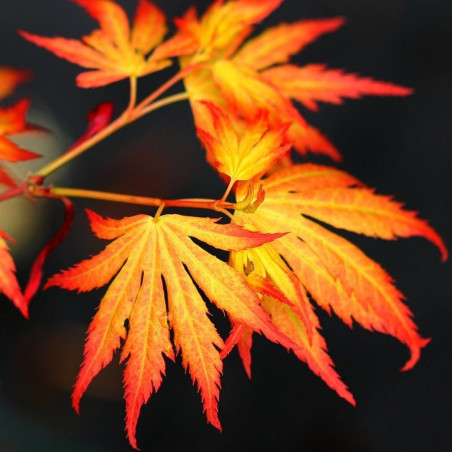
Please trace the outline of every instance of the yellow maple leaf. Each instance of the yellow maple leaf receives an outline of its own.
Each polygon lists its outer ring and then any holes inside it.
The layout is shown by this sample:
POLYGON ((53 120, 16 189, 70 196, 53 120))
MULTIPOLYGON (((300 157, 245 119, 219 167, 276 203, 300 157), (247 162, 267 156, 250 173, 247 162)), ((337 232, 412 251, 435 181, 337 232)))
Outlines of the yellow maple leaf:
MULTIPOLYGON (((309 152, 324 154, 337 161, 341 160, 341 154, 327 137, 307 122, 293 104, 292 99, 300 101, 309 108, 314 109, 318 101, 338 103, 344 98, 357 98, 363 95, 380 95, 403 96, 411 93, 410 89, 384 82, 380 82, 335 70, 327 70, 320 66, 310 65, 301 68, 287 64, 291 56, 297 53, 320 36, 335 30, 343 24, 343 18, 333 18, 314 20, 304 20, 289 24, 281 24, 266 30, 260 35, 243 42, 251 34, 253 22, 247 22, 247 11, 237 9, 239 4, 248 2, 231 1, 215 3, 199 20, 193 10, 178 22, 180 36, 191 34, 196 45, 191 56, 185 56, 181 61, 182 66, 203 59, 203 77, 189 74, 184 80, 191 102, 196 124, 200 128, 205 128, 208 118, 199 111, 196 101, 207 100, 222 106, 226 104, 234 114, 243 116, 248 120, 254 117, 259 109, 265 109, 273 126, 277 128, 282 124, 289 123, 287 135, 295 150, 304 155, 309 152), (226 30, 220 34, 220 24, 226 30)), ((260 21, 277 6, 277 2, 265 10, 265 14, 259 16, 260 21)))
POLYGON ((24 31, 20 32, 23 37, 39 46, 43 47, 60 57, 91 70, 83 73, 77 77, 77 85, 86 88, 102 86, 129 77, 140 77, 162 69, 172 64, 169 58, 185 53, 185 43, 173 40, 169 43, 161 43, 166 32, 165 15, 155 4, 145 0, 140 0, 131 26, 124 10, 117 4, 110 0, 71 0, 84 8, 99 23, 100 28, 79 40, 57 37, 51 38, 35 35, 24 31))
POLYGON ((232 0, 228 1, 216 0, 210 6, 200 19, 194 7, 190 8, 184 16, 175 21, 179 29, 178 35, 179 39, 191 42, 194 55, 193 60, 197 62, 207 60, 218 55, 231 55, 243 41, 253 30, 252 26, 263 19, 281 4, 282 0, 232 0))
POLYGON ((126 427, 131 446, 136 447, 135 431, 140 408, 160 385, 165 366, 162 354, 172 358, 173 354, 166 319, 174 333, 174 345, 182 354, 183 365, 199 388, 208 421, 220 430, 217 410, 222 363, 219 350, 224 344, 207 315, 207 308, 195 283, 216 306, 227 313, 235 321, 263 334, 271 340, 288 347, 296 346, 272 324, 268 315, 261 307, 256 293, 246 284, 245 279, 225 263, 214 257, 194 243, 189 236, 224 250, 237 250, 256 246, 281 236, 281 234, 263 234, 247 231, 233 224, 222 225, 211 219, 174 215, 163 215, 158 218, 142 215, 117 220, 105 219, 88 210, 92 229, 99 238, 114 239, 102 252, 50 278, 45 287, 57 286, 81 292, 103 286, 113 279, 90 326, 86 344, 84 361, 73 392, 73 405, 78 412, 80 399, 91 381, 111 360, 114 352, 120 345, 121 338, 125 340, 122 360, 127 360, 124 376, 126 405, 126 427), (129 319, 128 332, 124 325, 129 319), (165 304, 165 297, 168 301, 168 311, 165 304))
MULTIPOLYGON (((374 330, 392 335, 410 348, 411 356, 403 368, 411 368, 419 358, 421 349, 429 341, 419 336, 410 311, 402 301, 404 297, 394 285, 392 279, 382 267, 368 257, 352 243, 316 222, 312 218, 349 231, 383 239, 393 239, 400 237, 422 236, 436 245, 441 252, 443 259, 447 259, 447 250, 441 238, 425 221, 418 218, 414 212, 403 210, 402 205, 388 197, 376 194, 351 176, 341 171, 317 165, 304 164, 277 171, 267 178, 260 181, 267 196, 254 213, 236 211, 234 215, 238 224, 251 226, 258 231, 289 233, 267 246, 283 258, 298 279, 321 307, 330 312, 331 308, 345 322, 351 326, 353 319, 367 329, 374 330)), ((244 196, 247 184, 240 184, 237 193, 238 200, 244 196)), ((254 269, 257 250, 247 252, 254 269)), ((262 262, 266 273, 270 258, 266 257, 262 262)), ((274 281, 284 293, 284 288, 274 281)))
MULTIPOLYGON (((297 278, 292 275, 290 269, 271 244, 265 244, 259 247, 247 250, 231 252, 230 263, 237 271, 245 274, 252 286, 260 293, 259 285, 253 285, 253 279, 257 277, 268 282, 278 290, 287 300, 282 302, 280 296, 267 292, 262 295, 262 305, 271 317, 272 321, 279 330, 293 341, 296 346, 291 348, 299 359, 307 363, 311 370, 323 380, 342 397, 354 405, 355 400, 333 368, 333 363, 326 350, 326 343, 319 331, 320 325, 317 317, 309 300, 305 289, 297 278)), ((249 374, 251 339, 249 335, 253 332, 243 326, 240 335, 234 338, 240 345, 245 367, 249 374)))
POLYGON ((202 129, 198 129, 198 134, 207 150, 207 159, 222 173, 230 177, 232 184, 240 180, 250 180, 259 175, 263 174, 278 160, 290 150, 290 144, 284 139, 287 127, 283 126, 278 130, 270 128, 266 112, 261 109, 252 120, 245 122, 234 116, 227 114, 212 103, 204 102, 204 106, 209 110, 212 124, 210 133, 202 129))

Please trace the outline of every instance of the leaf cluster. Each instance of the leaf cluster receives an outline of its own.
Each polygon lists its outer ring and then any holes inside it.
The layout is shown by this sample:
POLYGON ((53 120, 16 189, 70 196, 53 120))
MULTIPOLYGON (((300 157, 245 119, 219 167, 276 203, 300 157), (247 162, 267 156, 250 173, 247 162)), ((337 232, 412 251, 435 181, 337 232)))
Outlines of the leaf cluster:
MULTIPOLYGON (((35 153, 18 148, 9 137, 32 129, 25 120, 28 99, 0 109, 0 184, 7 187, 0 200, 22 195, 62 200, 66 216, 62 227, 37 258, 27 286, 21 291, 7 244, 10 238, 0 229, 0 291, 27 316, 28 304, 40 285, 46 256, 63 240, 73 221, 72 196, 140 204, 158 208, 153 216, 143 214, 115 220, 87 210, 92 231, 99 239, 111 241, 101 252, 51 277, 44 286, 84 292, 109 285, 88 329, 84 358, 73 392, 73 405, 78 413, 80 399, 94 377, 110 362, 116 350, 122 348, 127 435, 132 447, 137 448, 136 428, 141 406, 160 388, 168 359, 173 360, 177 354, 199 390, 207 420, 219 430, 218 405, 223 361, 236 345, 246 370, 251 377, 252 334, 258 333, 290 350, 343 399, 355 405, 354 397, 334 369, 314 306, 335 314, 350 327, 357 323, 369 330, 389 334, 407 346, 411 355, 403 369, 414 366, 428 340, 420 335, 402 295, 385 269, 340 234, 340 230, 387 240, 420 235, 435 244, 445 260, 448 252, 441 238, 429 224, 388 196, 380 195, 349 174, 334 167, 306 162, 297 164, 293 154, 321 154, 338 162, 343 157, 333 143, 303 117, 303 108, 317 112, 321 103, 337 104, 364 96, 407 96, 411 89, 315 64, 296 66, 289 59, 315 40, 342 27, 344 18, 311 19, 277 25, 254 36, 253 29, 280 5, 283 0, 215 0, 202 15, 193 7, 175 21, 176 31, 168 37, 165 13, 149 0, 139 0, 132 19, 114 0, 72 0, 95 20, 99 27, 79 40, 20 32, 25 39, 85 69, 75 80, 80 88, 96 88, 128 78, 130 85, 130 103, 124 112, 114 119, 112 103, 104 103, 89 113, 87 132, 62 155, 20 183, 3 164, 38 157, 35 153), (207 161, 225 182, 225 192, 216 199, 190 199, 168 200, 45 185, 46 177, 122 127, 162 107, 183 100, 189 100, 196 130, 207 161), (137 79, 178 64, 180 69, 146 98, 137 100, 137 79), (210 318, 206 298, 227 315, 231 324, 230 336, 222 339, 210 318), (164 213, 167 206, 214 210, 215 218, 164 213), (225 263, 204 249, 202 243, 229 252, 229 261, 225 263), (168 89, 183 81, 183 92, 162 98, 168 89)), ((0 97, 4 97, 28 77, 25 72, 0 67, 0 97)))

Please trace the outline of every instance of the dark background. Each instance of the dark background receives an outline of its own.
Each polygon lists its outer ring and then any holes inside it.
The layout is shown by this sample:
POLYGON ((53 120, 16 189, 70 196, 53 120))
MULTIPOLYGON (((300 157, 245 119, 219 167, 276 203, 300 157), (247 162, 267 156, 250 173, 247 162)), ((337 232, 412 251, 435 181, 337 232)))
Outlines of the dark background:
MULTIPOLYGON (((357 408, 350 407, 290 353, 258 336, 255 340, 251 382, 247 379, 235 351, 226 359, 219 408, 224 432, 220 433, 206 423, 198 394, 178 361, 170 364, 162 387, 142 410, 138 428, 138 443, 143 451, 413 451, 452 451, 451 264, 441 264, 437 250, 421 238, 388 243, 359 237, 353 240, 388 270, 405 296, 423 336, 432 338, 414 369, 408 372, 398 372, 408 357, 407 349, 391 337, 347 326, 317 310, 333 361, 357 400, 357 408)), ((287 0, 264 25, 306 18, 346 16, 346 26, 306 48, 296 61, 300 63, 316 62, 415 88, 415 94, 408 98, 368 98, 338 106, 321 105, 320 114, 305 116, 336 143, 346 159, 341 167, 384 194, 391 194, 430 221, 451 247, 451 151, 452 3, 448 0, 320 0, 315 2, 287 0)), ((80 417, 70 407, 70 392, 81 361, 85 331, 104 290, 82 295, 55 289, 39 294, 31 303, 31 319, 27 322, 4 297, 0 304, 0 452, 75 451, 129 451, 124 432, 121 369, 116 359, 95 379, 82 401, 80 417)), ((190 110, 184 102, 151 115, 115 135, 49 179, 55 184, 163 197, 220 197, 224 186, 205 162, 194 132, 190 110)), ((27 43, 16 34, 18 27, 38 34, 78 37, 92 30, 95 24, 77 5, 61 0, 17 0, 1 4, 0 27, 0 65, 30 68, 35 73, 32 84, 22 86, 16 95, 32 97, 31 119, 54 132, 41 140, 41 150, 46 156, 54 147, 60 152, 84 132, 86 113, 101 101, 114 100, 118 113, 126 105, 128 93, 126 82, 95 90, 77 89, 73 82, 79 68, 27 43)), ((13 248, 23 285, 33 258, 51 235, 62 213, 59 203, 6 202, 0 214, 0 226, 20 242, 13 248)), ((118 217, 153 210, 89 201, 78 201, 75 228, 46 266, 46 277, 100 250, 105 245, 92 237, 82 208, 89 207, 104 215, 118 217)), ((183 14, 191 0, 157 2, 171 18, 183 14)), ((149 92, 167 78, 172 69, 141 80, 140 93, 149 92)), ((215 313, 221 334, 227 333, 227 322, 215 313)), ((132 12, 136 2, 124 0, 119 2, 132 12)))

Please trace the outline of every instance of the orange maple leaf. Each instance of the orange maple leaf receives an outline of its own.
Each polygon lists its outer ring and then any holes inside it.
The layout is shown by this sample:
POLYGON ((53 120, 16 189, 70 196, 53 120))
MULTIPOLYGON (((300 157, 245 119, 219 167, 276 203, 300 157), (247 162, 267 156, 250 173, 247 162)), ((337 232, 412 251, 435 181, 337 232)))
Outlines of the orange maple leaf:
MULTIPOLYGON (((195 55, 192 59, 197 62, 207 60, 219 54, 224 56, 232 54, 243 41, 253 30, 252 26, 266 17, 281 4, 283 0, 234 0, 230 1, 216 0, 206 11, 201 18, 198 18, 195 7, 191 7, 183 17, 175 20, 179 30, 177 37, 191 44, 192 51, 195 55)), ((191 48, 187 43, 187 49, 191 48)))
POLYGON ((266 112, 262 110, 251 120, 246 123, 235 116, 229 115, 224 111, 210 102, 204 102, 205 107, 210 111, 212 126, 210 132, 198 128, 198 135, 206 148, 207 152, 207 160, 221 172, 229 177, 232 184, 239 180, 249 180, 264 173, 278 160, 290 150, 290 145, 285 138, 287 126, 281 126, 278 130, 270 128, 266 112))
POLYGON ((0 293, 2 293, 13 302, 16 307, 20 310, 26 318, 28 314, 26 304, 15 275, 16 269, 14 262, 9 252, 9 249, 6 240, 13 241, 7 234, 0 230, 0 293))
MULTIPOLYGON (((29 106, 29 101, 24 99, 9 107, 0 108, 0 185, 4 185, 11 188, 17 187, 17 183, 15 178, 1 162, 13 162, 37 158, 39 155, 29 151, 22 149, 10 140, 10 136, 32 129, 33 127, 26 123, 25 117, 29 106)), ((15 275, 16 269, 14 262, 10 254, 6 240, 13 241, 7 234, 0 229, 0 292, 10 299, 26 318, 28 314, 27 304, 18 283, 15 275)), ((4 97, 11 94, 19 84, 29 79, 30 75, 27 71, 13 69, 5 67, 0 67, 0 101, 4 97)))
POLYGON ((194 282, 217 307, 226 312, 236 322, 244 325, 287 347, 294 347, 293 342, 280 333, 260 305, 260 301, 255 292, 246 284, 245 279, 225 263, 217 259, 195 244, 189 237, 195 238, 222 250, 238 250, 257 246, 280 237, 282 234, 262 234, 245 230, 238 226, 216 224, 216 220, 176 215, 164 215, 157 218, 140 215, 119 220, 105 219, 88 210, 92 229, 99 238, 116 239, 100 253, 53 277, 47 282, 46 287, 56 286, 81 292, 91 290, 106 284, 114 277, 89 328, 83 364, 73 392, 73 406, 78 412, 80 398, 96 374, 111 361, 114 352, 120 345, 120 339, 126 342, 120 359, 127 360, 124 376, 126 407, 126 427, 131 446, 136 447, 135 431, 140 408, 159 387, 165 370, 165 363, 161 354, 174 358, 168 326, 174 331, 174 345, 182 354, 183 364, 200 390, 207 419, 211 424, 220 429, 217 410, 222 363, 219 350, 224 344, 207 315, 207 308, 194 282), (129 327, 127 332, 124 322, 129 319, 129 327), (168 312, 165 303, 165 292, 168 303, 168 312), (166 292, 162 283, 163 276, 166 292))
MULTIPOLYGON (((29 105, 28 99, 22 99, 12 106, 0 108, 0 185, 5 185, 9 187, 15 187, 17 184, 14 177, 10 173, 1 163, 1 161, 14 162, 38 158, 38 154, 22 149, 10 140, 10 136, 33 129, 25 120, 29 105)), ((30 76, 28 71, 18 70, 4 67, 0 67, 0 101, 6 96, 11 94, 20 83, 28 80, 30 76)))
POLYGON ((17 145, 5 137, 30 130, 32 127, 27 124, 25 118, 29 105, 27 98, 19 101, 13 106, 0 109, 0 160, 3 160, 11 162, 33 159, 39 157, 39 155, 29 151, 21 149, 17 145))
POLYGON ((0 67, 0 100, 1 100, 13 93, 18 85, 27 81, 30 79, 30 72, 26 70, 19 70, 7 67, 0 67))
MULTIPOLYGON (((289 232, 285 236, 267 245, 285 260, 298 279, 320 306, 330 313, 331 307, 339 317, 351 327, 353 319, 367 329, 392 335, 408 346, 412 355, 403 368, 410 369, 420 357, 420 349, 429 341, 420 336, 412 319, 412 313, 402 301, 404 297, 393 284, 392 278, 376 263, 350 242, 317 223, 315 219, 339 228, 374 237, 393 239, 399 237, 422 236, 436 245, 441 252, 443 259, 447 259, 447 250, 441 238, 425 221, 418 218, 414 212, 407 211, 389 197, 376 194, 351 176, 341 171, 318 165, 304 164, 277 171, 267 178, 260 181, 267 196, 255 213, 237 212, 233 215, 238 224, 250 225, 257 230, 269 232, 289 232)), ((288 318, 281 321, 280 327, 282 332, 293 340, 293 336, 287 329, 291 324, 288 318)), ((271 313, 274 309, 290 311, 290 306, 282 307, 272 302, 266 308, 271 313)), ((264 277, 268 272, 268 259, 259 258, 263 261, 259 275, 264 277)), ((245 253, 255 269, 256 265, 256 249, 245 253)), ((238 199, 243 197, 247 185, 242 183, 237 192, 238 199)), ((288 283, 279 288, 289 299, 294 300, 287 291, 288 283)), ((271 277, 273 283, 279 285, 278 278, 271 277)), ((284 314, 279 312, 278 319, 284 314)))
MULTIPOLYGON (((333 363, 326 351, 326 342, 318 331, 320 327, 318 319, 309 300, 305 289, 270 243, 256 248, 242 251, 231 252, 230 264, 239 272, 243 272, 252 286, 262 294, 262 306, 270 314, 272 321, 279 330, 293 341, 296 346, 292 348, 296 356, 301 360, 307 363, 311 370, 322 379, 343 398, 354 405, 354 399, 333 368, 333 363), (276 290, 261 290, 265 283, 270 284, 276 290), (254 283, 257 276, 259 284, 254 283), (281 300, 281 293, 286 300, 281 300)), ((252 342, 250 330, 240 325, 241 332, 234 331, 235 336, 231 342, 238 342, 246 371, 250 374, 251 357, 250 352, 252 342)), ((228 348, 233 344, 227 344, 228 348)))
POLYGON ((82 37, 82 41, 58 37, 50 38, 36 35, 23 31, 19 31, 23 37, 39 46, 43 47, 60 57, 91 70, 78 75, 76 81, 78 86, 88 88, 101 86, 130 77, 140 77, 165 68, 171 64, 169 57, 183 55, 185 43, 177 40, 172 40, 170 44, 166 43, 161 44, 167 30, 165 22, 165 15, 156 5, 146 0, 140 0, 131 26, 124 10, 115 2, 108 0, 72 0, 86 10, 99 23, 100 27, 89 35, 82 37))
MULTIPOLYGON (((196 31, 201 48, 209 48, 210 52, 194 52, 191 57, 185 56, 181 61, 182 67, 201 58, 205 58, 203 75, 191 74, 184 79, 191 102, 196 124, 201 129, 206 128, 206 115, 199 111, 196 101, 208 100, 222 106, 227 105, 232 112, 250 120, 262 109, 268 110, 270 123, 277 128, 282 124, 289 123, 287 136, 297 151, 302 154, 312 152, 324 154, 337 161, 341 159, 341 155, 329 139, 307 122, 293 104, 292 99, 298 100, 313 110, 317 101, 328 101, 334 103, 345 97, 356 98, 365 95, 380 95, 403 96, 411 93, 410 89, 384 82, 380 82, 335 70, 325 70, 319 65, 309 65, 302 68, 286 64, 292 56, 323 34, 334 31, 343 24, 343 18, 336 18, 300 21, 292 24, 282 24, 267 30, 242 44, 244 40, 251 32, 252 23, 246 22, 245 15, 241 22, 247 24, 246 28, 242 27, 243 34, 226 32, 217 36, 210 28, 213 14, 209 9, 200 20, 193 13, 179 23, 181 34, 187 34, 187 29, 196 31), (219 37, 225 40, 220 47, 217 43, 219 37)), ((216 16, 222 12, 224 24, 233 18, 239 2, 229 1, 216 6, 216 16)), ((266 10, 266 16, 277 6, 276 2, 273 7, 266 10)))

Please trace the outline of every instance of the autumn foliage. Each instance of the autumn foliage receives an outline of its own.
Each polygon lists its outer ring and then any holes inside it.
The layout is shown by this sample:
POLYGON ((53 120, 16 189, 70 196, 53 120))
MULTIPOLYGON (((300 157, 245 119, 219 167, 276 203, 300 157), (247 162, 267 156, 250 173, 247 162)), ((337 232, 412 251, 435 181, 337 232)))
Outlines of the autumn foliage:
MULTIPOLYGON (((76 381, 72 399, 78 413, 80 400, 93 378, 111 361, 117 348, 124 366, 124 391, 127 435, 131 445, 137 449, 135 433, 141 407, 162 384, 167 360, 181 355, 182 363, 200 393, 207 421, 220 430, 218 407, 224 359, 236 346, 250 377, 252 338, 256 332, 290 350, 342 398, 355 405, 354 397, 334 369, 314 308, 315 304, 338 317, 351 327, 356 323, 369 330, 389 334, 407 346, 411 355, 402 369, 414 366, 428 340, 420 335, 402 295, 385 270, 342 235, 340 230, 387 240, 416 236, 424 237, 438 248, 444 261, 448 254, 442 239, 428 223, 389 196, 380 195, 350 174, 331 166, 310 163, 305 159, 313 152, 340 162, 341 154, 334 144, 302 116, 303 108, 318 112, 320 102, 336 104, 363 96, 407 96, 411 89, 315 64, 296 66, 289 59, 315 40, 342 27, 344 18, 308 19, 269 28, 255 36, 254 30, 283 0, 216 0, 201 14, 193 7, 175 21, 176 30, 170 35, 165 14, 149 0, 138 0, 133 18, 112 0, 72 0, 97 22, 97 29, 79 40, 62 37, 46 37, 22 30, 19 34, 32 43, 84 68, 75 81, 80 88, 96 88, 128 78, 130 85, 130 103, 124 112, 113 120, 111 103, 102 104, 90 113, 86 133, 60 157, 19 182, 8 164, 38 157, 34 152, 18 148, 10 136, 35 129, 26 122, 28 99, 0 108, 0 182, 5 188, 0 200, 22 195, 63 200, 65 223, 37 258, 25 289, 19 287, 8 243, 14 241, 0 229, 0 292, 27 316, 30 299, 40 287, 46 257, 64 238, 72 223, 73 209, 70 197, 81 197, 133 203, 156 207, 156 214, 110 219, 86 210, 93 234, 109 242, 101 252, 49 278, 44 286, 85 292, 108 285, 88 330, 82 367, 76 381), (159 108, 184 99, 190 101, 195 128, 208 162, 225 182, 225 192, 216 199, 167 199, 48 186, 46 177, 122 127, 159 108), (176 66, 167 82, 143 99, 137 101, 137 79, 176 66), (231 324, 230 336, 222 339, 209 316, 207 299, 226 314, 231 324), (210 209, 209 217, 167 214, 163 210, 167 207, 210 209), (230 253, 226 263, 203 248, 204 244, 230 253), (183 81, 182 92, 163 97, 168 89, 183 81)), ((26 72, 0 67, 0 97, 5 97, 30 76, 26 72)))

